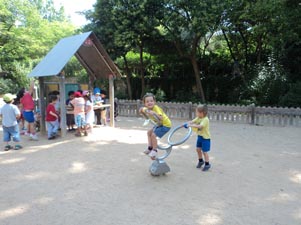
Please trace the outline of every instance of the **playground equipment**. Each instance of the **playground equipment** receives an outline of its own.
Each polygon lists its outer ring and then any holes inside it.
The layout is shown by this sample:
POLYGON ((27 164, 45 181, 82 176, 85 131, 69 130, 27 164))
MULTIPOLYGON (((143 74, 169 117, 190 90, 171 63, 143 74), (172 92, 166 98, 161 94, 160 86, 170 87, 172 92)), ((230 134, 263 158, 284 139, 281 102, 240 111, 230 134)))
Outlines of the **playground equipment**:
POLYGON ((178 126, 172 130, 168 136, 167 142, 168 142, 167 146, 162 146, 158 145, 158 149, 161 150, 166 151, 165 154, 159 157, 157 157, 151 165, 149 169, 149 172, 154 176, 158 176, 163 175, 169 172, 170 172, 170 168, 166 162, 163 160, 165 159, 169 156, 172 150, 173 146, 181 145, 182 144, 188 140, 191 135, 192 131, 192 130, 189 126, 187 129, 185 128, 187 131, 186 135, 181 140, 177 141, 173 141, 173 138, 172 138, 175 133, 183 127, 184 126, 180 125, 178 126))

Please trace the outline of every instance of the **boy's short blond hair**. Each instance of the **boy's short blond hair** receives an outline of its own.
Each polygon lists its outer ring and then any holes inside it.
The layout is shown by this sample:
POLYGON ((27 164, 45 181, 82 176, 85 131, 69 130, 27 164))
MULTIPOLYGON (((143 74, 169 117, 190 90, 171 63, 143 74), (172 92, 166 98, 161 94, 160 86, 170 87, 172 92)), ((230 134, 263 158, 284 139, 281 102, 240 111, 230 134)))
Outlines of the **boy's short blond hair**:
POLYGON ((207 105, 198 105, 196 109, 198 112, 203 112, 206 116, 208 113, 208 109, 207 105))
POLYGON ((156 100, 156 98, 154 94, 150 93, 147 93, 143 96, 142 101, 143 99, 143 103, 145 103, 145 99, 148 97, 152 97, 154 100, 155 102, 156 100))

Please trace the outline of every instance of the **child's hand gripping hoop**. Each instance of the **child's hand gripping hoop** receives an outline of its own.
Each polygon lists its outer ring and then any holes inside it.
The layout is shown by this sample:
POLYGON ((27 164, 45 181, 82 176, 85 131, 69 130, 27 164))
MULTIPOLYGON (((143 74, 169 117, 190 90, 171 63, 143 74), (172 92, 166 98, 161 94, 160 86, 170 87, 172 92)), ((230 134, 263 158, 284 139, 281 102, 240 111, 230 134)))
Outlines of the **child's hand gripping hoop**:
POLYGON ((187 127, 188 132, 187 133, 184 137, 184 138, 179 141, 175 142, 174 140, 172 143, 172 137, 175 133, 177 131, 181 128, 183 128, 183 126, 181 125, 172 130, 168 137, 168 144, 164 146, 162 146, 158 145, 158 149, 161 150, 165 150, 166 152, 163 156, 159 157, 157 157, 158 160, 162 160, 166 158, 170 155, 173 146, 175 146, 180 145, 187 141, 191 135, 192 131, 191 127, 187 127))
POLYGON ((148 125, 149 121, 154 125, 158 126, 162 125, 160 118, 155 114, 151 115, 148 113, 143 111, 141 111, 141 115, 145 118, 145 121, 143 125, 145 126, 148 125), (153 118, 151 119, 150 120, 150 115, 153 118))

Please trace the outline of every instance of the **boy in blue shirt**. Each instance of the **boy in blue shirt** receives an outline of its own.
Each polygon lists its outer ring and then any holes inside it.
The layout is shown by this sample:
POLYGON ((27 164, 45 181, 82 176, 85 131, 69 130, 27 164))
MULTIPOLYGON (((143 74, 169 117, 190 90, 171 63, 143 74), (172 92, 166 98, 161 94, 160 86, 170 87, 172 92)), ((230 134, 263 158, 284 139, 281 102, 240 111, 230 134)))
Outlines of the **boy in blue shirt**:
MULTIPOLYGON (((3 150, 7 151, 13 148, 9 143, 11 143, 10 142, 12 138, 14 142, 20 142, 20 136, 18 122, 17 120, 19 119, 21 115, 20 111, 16 105, 12 104, 16 96, 13 95, 9 93, 3 96, 3 100, 6 104, 1 108, 0 112, 0 116, 2 116, 3 134, 3 140, 6 144, 5 149, 3 150)), ((18 144, 17 143, 13 149, 18 150, 22 148, 22 146, 18 144)))

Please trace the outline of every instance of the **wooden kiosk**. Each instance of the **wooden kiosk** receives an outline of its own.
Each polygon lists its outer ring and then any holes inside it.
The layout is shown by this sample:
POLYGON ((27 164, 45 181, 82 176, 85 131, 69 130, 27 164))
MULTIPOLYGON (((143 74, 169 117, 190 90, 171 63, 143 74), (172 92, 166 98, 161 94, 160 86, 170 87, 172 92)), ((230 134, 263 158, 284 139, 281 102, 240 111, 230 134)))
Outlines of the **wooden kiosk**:
POLYGON ((33 70, 28 76, 31 78, 35 77, 39 79, 40 93, 39 103, 41 111, 41 131, 45 133, 45 114, 46 108, 44 84, 44 78, 50 76, 58 76, 59 80, 59 90, 61 94, 60 99, 61 107, 61 134, 63 138, 66 134, 66 114, 65 101, 66 103, 65 94, 65 77, 63 69, 74 54, 81 64, 86 70, 89 76, 91 83, 100 78, 104 78, 109 79, 109 87, 110 111, 110 125, 114 128, 114 80, 122 75, 96 36, 93 32, 87 32, 85 33, 61 39, 44 58, 33 70))

